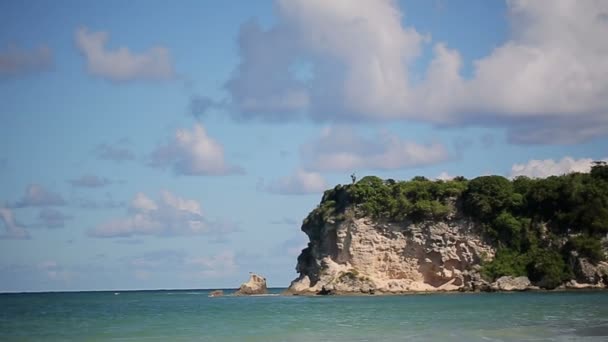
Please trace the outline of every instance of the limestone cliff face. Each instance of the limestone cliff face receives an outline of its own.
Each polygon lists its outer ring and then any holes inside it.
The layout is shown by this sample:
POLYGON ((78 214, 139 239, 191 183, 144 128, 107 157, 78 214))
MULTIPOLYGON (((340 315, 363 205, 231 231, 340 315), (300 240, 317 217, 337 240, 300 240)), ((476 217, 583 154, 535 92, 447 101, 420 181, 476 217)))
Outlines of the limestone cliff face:
POLYGON ((340 222, 331 218, 303 226, 303 230, 309 237, 310 241, 308 246, 298 258, 297 270, 301 275, 291 283, 288 291, 292 293, 307 294, 318 293, 396 293, 426 291, 447 291, 473 289, 479 278, 477 271, 482 259, 491 260, 494 256, 494 249, 482 240, 474 223, 459 215, 454 215, 438 222, 405 223, 401 224, 379 222, 366 217, 358 218, 348 209, 340 222))

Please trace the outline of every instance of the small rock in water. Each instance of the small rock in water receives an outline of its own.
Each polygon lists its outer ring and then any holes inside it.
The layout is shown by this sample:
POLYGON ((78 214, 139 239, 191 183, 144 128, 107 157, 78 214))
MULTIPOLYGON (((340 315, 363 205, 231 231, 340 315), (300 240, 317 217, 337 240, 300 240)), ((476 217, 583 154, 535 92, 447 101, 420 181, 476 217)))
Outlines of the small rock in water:
POLYGON ((248 295, 267 294, 267 290, 266 279, 263 277, 253 273, 250 273, 250 277, 248 282, 242 284, 239 289, 239 290, 234 294, 238 296, 243 295, 248 295))
POLYGON ((224 295, 223 290, 215 290, 211 292, 208 297, 220 297, 224 295))

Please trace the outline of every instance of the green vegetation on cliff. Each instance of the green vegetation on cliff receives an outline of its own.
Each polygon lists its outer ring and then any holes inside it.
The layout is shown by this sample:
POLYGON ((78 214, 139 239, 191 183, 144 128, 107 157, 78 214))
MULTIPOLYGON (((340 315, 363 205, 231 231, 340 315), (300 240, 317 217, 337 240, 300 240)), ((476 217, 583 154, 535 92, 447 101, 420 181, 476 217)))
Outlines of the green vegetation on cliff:
MULTIPOLYGON (((574 252, 594 263, 604 260, 605 256, 600 240, 608 233, 608 166, 602 162, 596 162, 588 174, 576 173, 539 179, 520 177, 512 180, 499 176, 484 176, 469 180, 459 177, 449 181, 431 181, 423 177, 416 177, 409 181, 383 180, 374 176, 367 176, 352 184, 338 186, 325 192, 319 206, 304 219, 303 230, 308 232, 312 240, 319 240, 318 227, 331 220, 340 221, 347 215, 364 216, 391 222, 416 222, 444 220, 453 215, 461 215, 478 223, 484 237, 497 247, 496 259, 484 264, 483 274, 492 280, 504 275, 526 275, 533 281, 547 288, 553 288, 572 277, 571 257, 574 252)), ((307 253, 303 253, 300 258, 306 258, 307 253)))

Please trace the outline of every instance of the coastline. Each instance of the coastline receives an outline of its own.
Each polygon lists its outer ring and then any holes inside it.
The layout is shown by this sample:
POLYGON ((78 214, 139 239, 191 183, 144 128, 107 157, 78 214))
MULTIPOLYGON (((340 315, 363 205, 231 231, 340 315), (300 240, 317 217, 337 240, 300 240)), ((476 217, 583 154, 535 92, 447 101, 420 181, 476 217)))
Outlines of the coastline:
POLYGON ((358 291, 337 291, 330 294, 322 294, 311 292, 293 292, 288 289, 280 294, 282 296, 295 296, 314 297, 337 296, 357 296, 368 297, 401 296, 422 295, 445 294, 491 294, 514 293, 573 293, 596 292, 608 292, 608 287, 593 287, 573 288, 561 287, 553 289, 546 289, 535 287, 531 287, 523 290, 493 290, 489 291, 469 290, 444 290, 422 291, 379 292, 369 293, 365 293, 358 291))

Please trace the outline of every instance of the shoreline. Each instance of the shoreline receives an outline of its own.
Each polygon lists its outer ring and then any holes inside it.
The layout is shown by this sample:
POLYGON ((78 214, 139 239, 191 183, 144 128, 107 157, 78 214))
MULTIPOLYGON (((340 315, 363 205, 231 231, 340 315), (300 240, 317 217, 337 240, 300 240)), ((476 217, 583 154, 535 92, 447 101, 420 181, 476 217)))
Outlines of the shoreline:
POLYGON ((310 292, 305 292, 295 293, 286 291, 280 294, 280 296, 323 297, 330 297, 334 296, 339 297, 373 297, 396 296, 424 295, 443 294, 486 294, 519 293, 554 293, 577 292, 603 292, 608 291, 608 288, 604 287, 589 287, 585 288, 566 288, 548 289, 532 288, 524 290, 515 290, 509 291, 505 290, 485 291, 472 291, 450 290, 426 291, 385 292, 371 293, 353 292, 338 292, 330 294, 321 294, 310 292))
POLYGON ((367 297, 423 295, 442 294, 463 294, 506 293, 552 293, 575 292, 599 292, 608 291, 608 287, 565 288, 558 288, 550 290, 546 289, 534 288, 518 291, 507 291, 503 290, 489 291, 474 291, 448 290, 426 291, 383 292, 377 292, 373 294, 358 292, 339 292, 325 295, 312 292, 291 292, 285 287, 272 287, 270 293, 262 295, 247 295, 236 296, 232 292, 236 292, 239 288, 211 288, 189 289, 150 289, 134 290, 130 289, 126 290, 95 290, 73 291, 50 291, 28 292, 0 292, 0 296, 21 295, 69 294, 106 293, 112 294, 117 293, 125 294, 132 293, 158 292, 165 293, 174 292, 187 294, 189 292, 198 292, 202 295, 209 292, 220 289, 229 292, 222 297, 290 297, 288 296, 301 297, 350 296, 367 296, 367 297))

